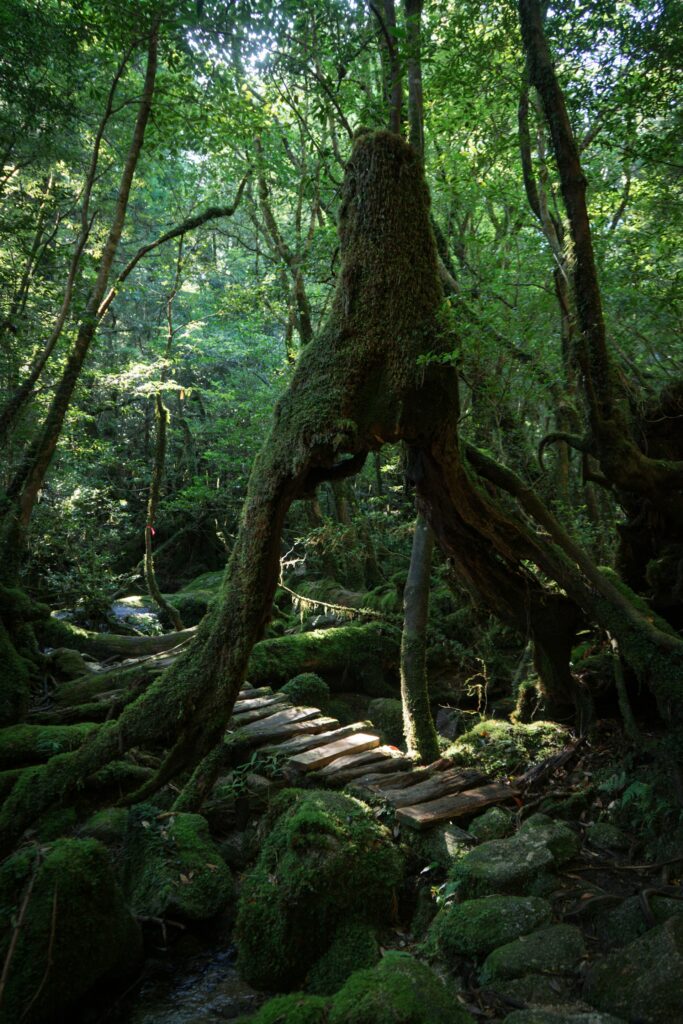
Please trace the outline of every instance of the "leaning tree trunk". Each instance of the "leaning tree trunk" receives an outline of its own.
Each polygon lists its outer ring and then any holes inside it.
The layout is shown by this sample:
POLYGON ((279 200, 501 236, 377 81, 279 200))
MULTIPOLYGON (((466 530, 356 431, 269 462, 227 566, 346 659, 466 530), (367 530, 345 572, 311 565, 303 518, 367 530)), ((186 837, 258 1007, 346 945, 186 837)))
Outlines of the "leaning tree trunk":
POLYGON ((438 278, 436 252, 429 220, 429 198, 418 157, 406 143, 388 132, 362 133, 357 139, 345 175, 339 221, 342 265, 329 322, 301 356, 289 389, 277 407, 271 434, 254 465, 237 536, 219 602, 203 621, 189 650, 134 703, 125 709, 118 721, 105 723, 77 752, 59 756, 19 780, 1 812, 0 829, 9 841, 17 837, 42 809, 60 799, 101 766, 135 745, 173 742, 172 749, 146 793, 205 756, 220 741, 245 675, 250 652, 266 626, 279 573, 280 538, 284 516, 294 498, 311 493, 321 480, 342 478, 360 469, 369 450, 404 439, 415 445, 427 442, 443 420, 443 409, 457 422, 455 372, 447 366, 418 366, 419 357, 431 352, 445 352, 454 345, 438 324, 442 293, 438 278))
POLYGON ((166 452, 166 441, 169 413, 162 400, 161 393, 155 395, 155 417, 157 432, 154 460, 147 511, 147 522, 145 528, 144 576, 149 594, 169 617, 177 633, 183 630, 184 626, 178 609, 168 602, 159 589, 154 568, 153 548, 154 524, 161 488, 166 452))

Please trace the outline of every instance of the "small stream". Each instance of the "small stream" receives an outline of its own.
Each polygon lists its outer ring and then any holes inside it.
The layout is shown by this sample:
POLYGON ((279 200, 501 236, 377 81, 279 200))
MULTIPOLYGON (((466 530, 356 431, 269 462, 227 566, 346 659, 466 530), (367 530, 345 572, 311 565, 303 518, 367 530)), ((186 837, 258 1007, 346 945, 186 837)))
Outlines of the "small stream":
POLYGON ((93 1024, 220 1024, 246 1014, 253 1013, 264 1000, 264 995, 255 991, 239 978, 235 964, 236 948, 219 941, 198 950, 201 941, 190 935, 182 937, 172 952, 147 959, 143 980, 108 1012, 94 1018, 93 1024))

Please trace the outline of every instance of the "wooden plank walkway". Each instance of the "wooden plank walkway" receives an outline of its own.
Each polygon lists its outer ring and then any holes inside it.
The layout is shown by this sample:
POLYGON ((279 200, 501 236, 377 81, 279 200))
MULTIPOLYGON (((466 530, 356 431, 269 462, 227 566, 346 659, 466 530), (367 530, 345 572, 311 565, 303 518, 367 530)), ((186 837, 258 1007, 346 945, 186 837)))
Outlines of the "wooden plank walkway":
POLYGON ((351 783, 356 794, 381 800, 395 808, 397 823, 419 830, 479 812, 489 806, 514 799, 518 791, 511 785, 494 781, 477 770, 455 768, 449 760, 441 759, 430 766, 418 767, 397 748, 381 744, 379 734, 369 721, 343 726, 316 708, 293 706, 284 694, 274 692, 267 687, 253 688, 246 682, 237 699, 225 739, 239 738, 245 749, 285 755, 284 777, 292 785, 308 780, 319 786, 341 787, 351 783))

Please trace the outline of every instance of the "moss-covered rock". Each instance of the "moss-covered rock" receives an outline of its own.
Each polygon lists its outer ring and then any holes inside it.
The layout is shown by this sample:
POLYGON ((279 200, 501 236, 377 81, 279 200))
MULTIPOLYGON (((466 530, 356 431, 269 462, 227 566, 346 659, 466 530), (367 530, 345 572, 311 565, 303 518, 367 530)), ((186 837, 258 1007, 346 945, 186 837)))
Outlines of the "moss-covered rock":
POLYGON ((625 1024, 625 1021, 612 1015, 583 1009, 570 1005, 562 1006, 561 1005, 536 1007, 524 1010, 517 1010, 505 1017, 505 1024, 625 1024))
POLYGON ((480 841, 506 838, 514 831, 515 821, 513 813, 506 808, 495 806, 490 808, 471 822, 468 827, 469 833, 480 841))
POLYGON ((550 904, 544 899, 536 897, 506 896, 497 895, 452 904, 440 910, 430 927, 427 943, 428 950, 447 959, 453 956, 478 956, 487 955, 493 950, 549 923, 552 911, 550 904))
POLYGON ((271 999, 253 1016, 239 1018, 234 1024, 327 1024, 329 1001, 321 997, 297 992, 271 999))
POLYGON ((123 844, 126 835, 128 823, 128 809, 119 807, 109 807, 101 810, 92 815, 81 827, 80 832, 82 836, 96 839, 108 846, 123 844))
POLYGON ((395 692, 386 679, 396 671, 399 663, 400 631, 394 627, 381 623, 370 623, 317 630, 260 641, 254 648, 248 665, 248 677, 252 683, 280 686, 297 675, 306 672, 313 672, 322 676, 328 683, 333 692, 355 691, 377 696, 390 696, 395 692))
POLYGON ((13 644, 7 631, 0 620, 0 677, 2 681, 0 688, 0 726, 10 725, 20 720, 25 716, 29 706, 31 666, 30 662, 21 656, 13 644))
POLYGON ((586 838, 588 845, 595 849, 604 850, 621 850, 628 849, 631 843, 629 837, 621 830, 608 822, 596 822, 587 829, 586 838))
POLYGON ((333 999, 329 1014, 329 1024, 472 1024, 472 1016, 458 1004, 453 991, 424 964, 405 953, 392 952, 387 954, 376 967, 354 973, 333 999))
POLYGON ((98 985, 122 978, 135 969, 142 952, 140 930, 124 903, 123 896, 114 879, 105 847, 93 840, 62 839, 47 847, 32 847, 19 851, 0 867, 0 959, 4 962, 21 907, 27 896, 25 915, 17 933, 17 943, 11 958, 0 1014, 1 1024, 45 1024, 68 1019, 70 1008, 98 985))
POLYGON ((375 929, 360 920, 341 924, 330 947, 312 968, 308 976, 306 987, 308 991, 318 995, 331 995, 338 991, 350 975, 361 969, 373 966, 381 959, 375 929))
POLYGON ((255 868, 244 879, 239 901, 236 931, 240 971, 248 982, 258 988, 286 991, 300 985, 312 965, 328 950, 339 922, 351 918, 372 924, 387 921, 391 915, 395 889, 402 877, 402 863, 386 829, 379 825, 362 802, 331 792, 285 790, 274 802, 272 814, 279 816, 265 842, 255 868))
POLYGON ((467 854, 474 847, 474 842, 468 833, 453 824, 448 823, 421 832, 406 828, 401 837, 402 847, 414 861, 415 870, 420 871, 426 866, 437 867, 447 872, 455 862, 467 854))
POLYGON ((135 914, 156 917, 174 917, 192 921, 208 919, 228 909, 234 900, 234 888, 231 874, 209 834, 207 823, 201 815, 184 813, 160 814, 158 808, 140 804, 130 810, 125 843, 125 889, 135 914))
POLYGON ((92 731, 99 727, 93 723, 80 723, 73 725, 38 725, 20 724, 0 730, 0 768, 12 768, 45 762, 54 755, 76 749, 92 731))
POLYGON ((487 983, 486 988, 501 995, 507 1000, 512 1000, 526 1004, 538 1004, 542 1006, 551 1006, 559 1004, 570 1003, 575 996, 577 987, 577 979, 572 977, 553 974, 530 973, 518 978, 510 979, 492 979, 487 983))
POLYGON ((538 721, 527 724, 509 722, 497 719, 485 719, 461 736, 447 749, 445 756, 452 759, 454 763, 469 766, 474 764, 485 772, 498 776, 506 776, 525 770, 529 764, 546 757, 562 748, 570 739, 569 731, 554 722, 538 721))
POLYGON ((630 1021, 642 1021, 646 1024, 670 1024, 680 1018, 683 1001, 683 916, 674 916, 662 925, 657 926, 635 941, 595 964, 587 976, 584 997, 599 1010, 620 1014, 630 1021))
POLYGON ((325 710, 330 698, 330 691, 328 685, 321 677, 314 673, 301 673, 290 680, 281 688, 283 693, 287 694, 293 704, 315 707, 325 710))
POLYGON ((553 869, 575 856, 581 846, 578 837, 567 825, 538 814, 527 820, 516 834, 506 839, 486 841, 453 865, 450 878, 459 883, 460 896, 471 897, 502 893, 528 894, 542 895, 551 890, 555 882, 553 869))
POLYGON ((392 698, 378 698, 371 701, 368 708, 368 716, 380 732, 383 743, 399 746, 404 743, 403 711, 401 700, 392 698))
POLYGON ((487 984, 494 980, 518 978, 530 972, 568 974, 575 970, 586 952, 582 934, 579 928, 571 925, 559 924, 543 928, 525 935, 492 951, 484 962, 480 975, 481 984, 487 984))
MULTIPOLYGON (((598 903, 593 919, 596 936, 603 948, 619 948, 632 942, 648 931, 651 925, 643 913, 643 905, 639 896, 633 896, 624 900, 620 905, 605 907, 598 903)), ((648 902, 656 923, 661 924, 676 914, 683 915, 683 901, 668 898, 664 896, 651 896, 648 902)))
POLYGON ((49 666, 52 671, 63 678, 69 680, 75 679, 86 675, 89 671, 88 664, 79 651, 69 648, 60 647, 53 650, 47 655, 46 659, 49 666))

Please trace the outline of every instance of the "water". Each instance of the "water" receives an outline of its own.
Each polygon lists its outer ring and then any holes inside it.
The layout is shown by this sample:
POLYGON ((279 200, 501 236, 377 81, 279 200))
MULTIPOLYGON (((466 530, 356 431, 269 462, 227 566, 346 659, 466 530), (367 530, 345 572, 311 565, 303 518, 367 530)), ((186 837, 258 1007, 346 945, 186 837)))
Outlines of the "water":
POLYGON ((219 1024, 253 1012, 261 1005, 265 997, 251 988, 239 977, 235 965, 236 950, 234 946, 205 949, 189 957, 180 953, 170 954, 168 958, 147 960, 143 981, 110 1012, 97 1018, 97 1024, 219 1024))

